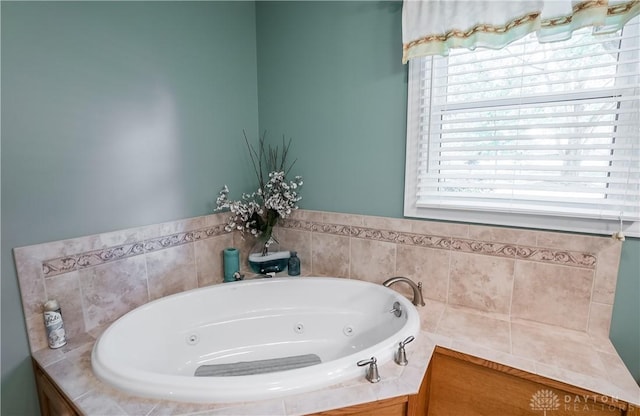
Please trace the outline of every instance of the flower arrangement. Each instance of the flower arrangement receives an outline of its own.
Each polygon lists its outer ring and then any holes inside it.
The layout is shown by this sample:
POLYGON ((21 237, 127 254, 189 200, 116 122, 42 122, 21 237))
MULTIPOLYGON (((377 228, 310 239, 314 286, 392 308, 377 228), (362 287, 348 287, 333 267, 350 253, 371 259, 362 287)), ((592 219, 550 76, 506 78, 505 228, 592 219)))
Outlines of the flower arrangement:
POLYGON ((262 255, 267 255, 270 244, 277 242, 272 234, 273 228, 280 218, 288 218, 294 210, 298 209, 297 202, 302 199, 298 192, 303 183, 302 176, 295 176, 293 180, 287 181, 286 177, 296 161, 287 166, 287 158, 291 141, 286 142, 283 135, 282 150, 277 147, 273 148, 265 143, 266 131, 258 140, 258 146, 257 150, 252 146, 243 130, 244 137, 258 182, 258 189, 251 194, 243 193, 240 200, 229 200, 229 188, 225 184, 216 200, 216 211, 227 210, 231 212, 225 228, 227 231, 238 230, 244 236, 246 232, 257 238, 261 245, 262 255))

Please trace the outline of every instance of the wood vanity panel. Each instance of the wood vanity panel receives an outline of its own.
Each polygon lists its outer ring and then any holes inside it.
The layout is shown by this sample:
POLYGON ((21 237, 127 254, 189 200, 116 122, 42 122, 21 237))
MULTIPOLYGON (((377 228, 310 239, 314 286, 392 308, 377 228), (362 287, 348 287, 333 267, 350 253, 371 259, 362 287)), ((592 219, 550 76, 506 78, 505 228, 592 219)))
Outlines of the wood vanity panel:
POLYGON ((583 415, 599 416, 625 415, 626 403, 618 402, 612 405, 611 400, 596 394, 515 369, 437 347, 430 365, 431 379, 428 401, 425 405, 429 416, 447 416, 454 415, 477 416, 495 415, 524 416, 539 416, 546 413, 558 416, 583 415), (547 402, 535 401, 545 394, 552 399, 547 402))
POLYGON ((407 406, 409 398, 408 396, 400 396, 400 397, 362 404, 339 409, 316 413, 310 416, 395 416, 404 416, 408 415, 407 410, 407 406))
POLYGON ((39 400, 41 412, 41 416, 80 416, 81 414, 63 392, 58 389, 54 383, 46 374, 34 359, 33 364, 39 400))
POLYGON ((428 366, 419 390, 417 394, 409 396, 407 415, 412 416, 427 416, 428 414, 429 401, 431 382, 431 377, 432 371, 431 366, 428 366))

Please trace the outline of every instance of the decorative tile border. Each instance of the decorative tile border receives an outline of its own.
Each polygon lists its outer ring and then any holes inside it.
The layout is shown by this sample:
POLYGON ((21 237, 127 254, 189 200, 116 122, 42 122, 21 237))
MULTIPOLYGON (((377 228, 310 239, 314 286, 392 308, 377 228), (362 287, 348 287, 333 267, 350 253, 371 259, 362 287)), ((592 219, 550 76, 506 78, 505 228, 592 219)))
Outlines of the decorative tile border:
POLYGON ((355 226, 319 223, 304 220, 288 219, 281 222, 281 226, 285 228, 347 236, 358 238, 388 242, 398 244, 418 246, 436 249, 448 250, 503 257, 592 269, 596 269, 597 257, 594 253, 561 250, 504 243, 490 242, 450 237, 384 230, 355 226))
POLYGON ((43 274, 45 278, 71 272, 77 270, 100 265, 106 263, 156 251, 226 234, 228 233, 225 229, 225 224, 222 224, 192 231, 178 233, 127 244, 51 259, 42 262, 42 266, 43 274))
MULTIPOLYGON (((557 264, 592 269, 596 268, 597 256, 591 253, 561 250, 511 244, 481 241, 460 238, 376 229, 366 227, 324 223, 294 219, 282 220, 280 226, 291 229, 343 236, 437 249, 455 251, 557 264)), ((131 257, 226 234, 225 223, 215 226, 163 236, 137 242, 50 259, 42 262, 43 275, 46 278, 131 257)))
POLYGON ((44 277, 48 277, 70 272, 79 269, 95 266, 109 262, 134 256, 144 253, 144 247, 143 243, 135 243, 82 253, 75 255, 62 257, 44 261, 43 264, 43 273, 44 277))
POLYGON ((597 257, 592 253, 573 252, 562 250, 554 250, 552 249, 527 247, 517 246, 516 258, 526 259, 535 261, 569 265, 571 266, 582 267, 591 269, 595 269, 597 261, 597 257))

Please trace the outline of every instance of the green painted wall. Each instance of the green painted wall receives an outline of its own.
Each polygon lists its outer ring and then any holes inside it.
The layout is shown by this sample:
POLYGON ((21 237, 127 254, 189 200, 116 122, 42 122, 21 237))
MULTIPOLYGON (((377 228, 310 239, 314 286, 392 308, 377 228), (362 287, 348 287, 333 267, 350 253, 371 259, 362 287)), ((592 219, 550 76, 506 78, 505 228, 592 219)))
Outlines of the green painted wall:
POLYGON ((2 75, 2 144, 1 163, 2 195, 1 295, 2 361, 2 415, 30 415, 38 412, 24 323, 11 249, 15 247, 211 213, 217 191, 225 183, 239 191, 253 186, 251 173, 237 167, 246 157, 241 135, 243 128, 255 137, 258 123, 255 24, 255 8, 252 2, 1 2, 2 75))
MULTIPOLYGON (((406 115, 407 66, 401 65, 401 6, 399 2, 355 2, 257 2, 256 7, 258 46, 259 107, 260 128, 286 133, 294 138, 299 161, 298 170, 305 180, 303 208, 396 217, 402 217, 403 203, 406 115)), ((640 381, 640 240, 628 238, 623 247, 611 333, 612 340, 636 379, 640 381)))
POLYGON ((627 238, 623 245, 617 284, 610 337, 620 355, 631 371, 636 380, 640 385, 640 239, 627 238))
POLYGON ((293 137, 295 144, 291 152, 298 156, 298 169, 305 179, 304 199, 300 206, 314 209, 398 217, 402 216, 407 88, 407 66, 401 65, 401 3, 397 2, 256 2, 258 44, 259 114, 261 129, 293 137))

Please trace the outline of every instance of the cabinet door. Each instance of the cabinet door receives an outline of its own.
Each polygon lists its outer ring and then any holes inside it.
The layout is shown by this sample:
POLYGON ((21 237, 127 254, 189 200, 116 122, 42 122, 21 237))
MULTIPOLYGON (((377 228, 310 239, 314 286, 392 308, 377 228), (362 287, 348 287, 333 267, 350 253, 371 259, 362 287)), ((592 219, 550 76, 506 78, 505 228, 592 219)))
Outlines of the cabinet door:
POLYGON ((610 399, 588 392, 568 391, 560 388, 556 385, 545 384, 542 377, 530 375, 535 381, 523 377, 525 373, 505 366, 493 365, 494 369, 489 367, 492 363, 486 362, 482 365, 461 359, 447 354, 435 353, 431 363, 431 376, 427 408, 429 416, 449 416, 454 415, 477 416, 499 415, 520 416, 542 416, 546 414, 556 416, 574 416, 578 415, 601 416, 623 415, 621 408, 624 404, 614 402, 610 399))
POLYGON ((71 403, 54 385, 41 369, 38 364, 34 362, 34 369, 40 405, 42 416, 76 416, 80 414, 71 403))

